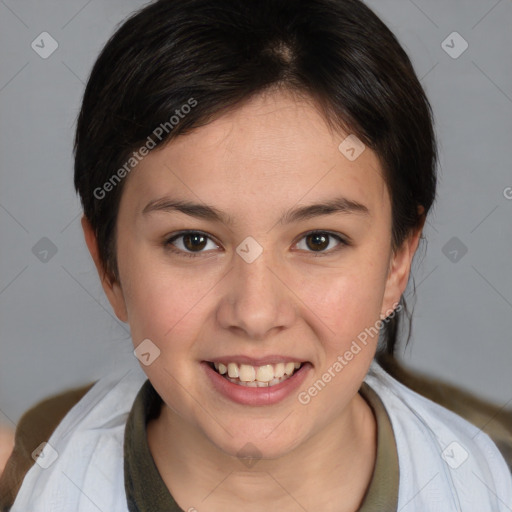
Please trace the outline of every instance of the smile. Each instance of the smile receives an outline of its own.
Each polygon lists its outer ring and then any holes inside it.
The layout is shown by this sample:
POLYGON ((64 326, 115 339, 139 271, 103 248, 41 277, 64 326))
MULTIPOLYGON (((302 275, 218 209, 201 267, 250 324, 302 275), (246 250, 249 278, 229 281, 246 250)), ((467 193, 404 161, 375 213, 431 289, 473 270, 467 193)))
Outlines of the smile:
POLYGON ((260 363, 260 365, 253 365, 249 364, 251 358, 237 355, 238 363, 233 362, 233 358, 227 357, 213 361, 202 360, 201 365, 207 378, 211 384, 212 391, 228 400, 242 405, 257 406, 266 406, 277 404, 289 397, 301 387, 307 378, 312 377, 313 367, 310 362, 287 361, 287 358, 280 356, 263 358, 259 361, 253 359, 252 363, 260 363))
POLYGON ((300 369, 303 363, 297 362, 292 362, 272 364, 268 364, 261 366, 254 366, 246 364, 238 364, 234 362, 216 363, 209 362, 210 367, 229 381, 240 386, 253 387, 272 387, 286 380, 292 376, 296 370, 300 369))

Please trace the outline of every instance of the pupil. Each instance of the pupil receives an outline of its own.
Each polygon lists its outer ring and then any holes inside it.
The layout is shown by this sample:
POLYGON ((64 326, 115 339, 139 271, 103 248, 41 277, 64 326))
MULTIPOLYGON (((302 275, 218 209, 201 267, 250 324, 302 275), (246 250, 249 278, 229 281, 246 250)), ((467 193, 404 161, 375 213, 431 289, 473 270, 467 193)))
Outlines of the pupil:
POLYGON ((193 234, 195 235, 187 234, 189 235, 185 235, 184 240, 185 246, 190 250, 197 249, 201 249, 204 247, 205 243, 205 238, 203 235, 199 234, 193 234), (194 242, 201 238, 203 239, 203 243, 198 245, 194 242), (187 243, 192 240, 194 240, 195 241, 191 244, 187 243))
POLYGON ((328 245, 328 237, 322 234, 313 234, 306 237, 309 239, 319 240, 322 245, 321 248, 317 245, 310 246, 311 245, 309 244, 310 248, 317 248, 323 249, 327 247, 328 245), (323 245, 322 243, 323 240, 323 245))

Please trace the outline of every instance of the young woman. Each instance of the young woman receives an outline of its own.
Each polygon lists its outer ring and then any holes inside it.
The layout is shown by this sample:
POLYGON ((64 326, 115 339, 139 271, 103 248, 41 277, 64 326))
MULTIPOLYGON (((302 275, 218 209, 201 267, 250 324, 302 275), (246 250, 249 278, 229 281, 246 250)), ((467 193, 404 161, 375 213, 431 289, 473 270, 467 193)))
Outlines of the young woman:
POLYGON ((123 23, 102 51, 89 78, 77 126, 75 149, 75 184, 84 208, 83 231, 106 294, 118 318, 128 323, 140 368, 98 381, 61 421, 23 481, 11 511, 247 511, 504 511, 512 508, 512 477, 502 454, 492 439, 461 417, 412 391, 389 375, 378 362, 381 353, 392 353, 412 262, 436 189, 436 147, 430 106, 407 55, 389 29, 359 0, 160 0, 146 6, 123 23))

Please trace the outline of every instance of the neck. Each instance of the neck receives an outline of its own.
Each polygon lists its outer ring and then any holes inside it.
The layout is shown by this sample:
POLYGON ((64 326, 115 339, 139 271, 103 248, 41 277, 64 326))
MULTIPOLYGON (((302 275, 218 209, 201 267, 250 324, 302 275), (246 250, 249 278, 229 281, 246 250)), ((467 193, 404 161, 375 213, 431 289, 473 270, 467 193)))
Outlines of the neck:
POLYGON ((256 511, 277 509, 287 511, 306 509, 339 512, 352 512, 358 510, 371 480, 376 460, 377 430, 374 414, 367 402, 357 393, 349 405, 337 419, 318 431, 305 442, 277 459, 254 459, 250 462, 227 454, 214 445, 209 439, 164 404, 160 416, 147 424, 147 432, 149 447, 161 477, 175 500, 183 510, 207 510, 211 512, 237 510, 256 511))

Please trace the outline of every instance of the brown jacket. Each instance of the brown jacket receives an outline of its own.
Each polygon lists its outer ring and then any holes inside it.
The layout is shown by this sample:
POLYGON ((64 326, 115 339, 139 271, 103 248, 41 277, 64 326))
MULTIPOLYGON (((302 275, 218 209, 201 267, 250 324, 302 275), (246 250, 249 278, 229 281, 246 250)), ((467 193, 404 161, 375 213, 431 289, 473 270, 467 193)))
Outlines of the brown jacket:
MULTIPOLYGON (((480 399, 472 394, 454 386, 405 368, 404 366, 391 356, 380 356, 379 362, 383 368, 395 378, 411 389, 465 418, 491 437, 499 448, 512 472, 512 410, 503 408, 480 399)), ((14 450, 8 460, 4 471, 0 479, 0 512, 8 512, 14 501, 25 475, 35 461, 32 457, 32 452, 43 442, 48 440, 54 430, 67 413, 85 394, 94 384, 94 382, 85 386, 73 389, 48 398, 36 404, 22 416, 16 429, 14 450)))

